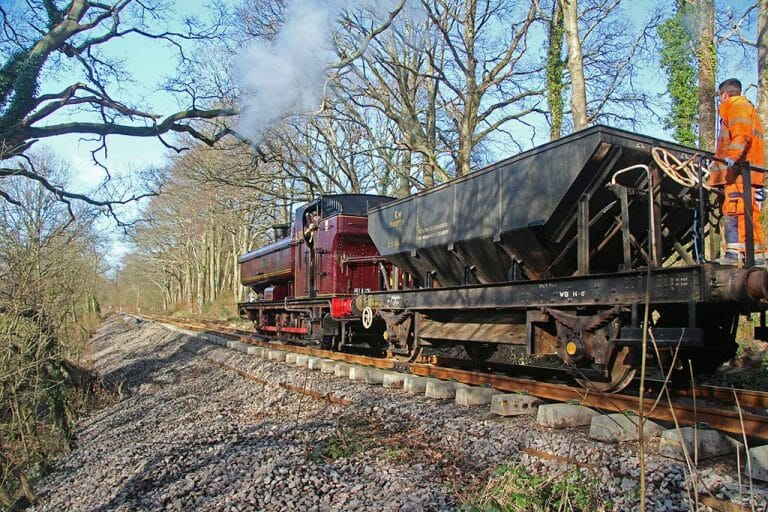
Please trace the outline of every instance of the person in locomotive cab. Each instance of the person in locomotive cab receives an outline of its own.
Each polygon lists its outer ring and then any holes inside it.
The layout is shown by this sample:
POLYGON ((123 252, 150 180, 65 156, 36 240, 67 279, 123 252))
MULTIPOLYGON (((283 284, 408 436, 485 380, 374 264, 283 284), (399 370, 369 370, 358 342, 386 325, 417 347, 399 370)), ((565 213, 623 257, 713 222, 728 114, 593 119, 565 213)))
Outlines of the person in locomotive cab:
POLYGON ((319 227, 320 219, 320 215, 316 212, 309 212, 305 213, 303 234, 306 241, 307 241, 308 245, 312 246, 314 242, 314 236, 319 227))
POLYGON ((764 174, 756 171, 751 172, 752 189, 749 193, 749 207, 745 203, 743 192, 743 178, 737 162, 748 161, 752 166, 764 167, 764 145, 762 127, 756 110, 750 101, 741 94, 741 82, 733 77, 722 82, 718 88, 719 112, 720 120, 715 152, 715 156, 724 161, 715 163, 709 177, 709 185, 721 189, 724 195, 722 205, 725 233, 725 262, 737 264, 744 259, 746 237, 745 214, 751 214, 753 226, 753 235, 756 263, 765 264, 764 235, 760 220, 760 207, 758 199, 764 192, 764 174))

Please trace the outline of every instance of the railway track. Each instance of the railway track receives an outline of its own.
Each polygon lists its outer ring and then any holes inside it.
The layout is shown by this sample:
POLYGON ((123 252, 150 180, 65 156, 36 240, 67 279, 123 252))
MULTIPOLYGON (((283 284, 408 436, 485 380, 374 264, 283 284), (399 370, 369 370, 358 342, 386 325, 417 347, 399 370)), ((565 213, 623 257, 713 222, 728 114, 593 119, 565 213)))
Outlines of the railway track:
MULTIPOLYGON (((388 370, 394 370, 414 375, 454 381, 469 385, 490 387, 508 393, 525 393, 545 400, 559 402, 574 402, 606 411, 629 411, 639 413, 640 404, 638 395, 601 393, 569 384, 567 371, 550 370, 556 382, 542 381, 512 376, 507 373, 515 370, 515 365, 489 364, 484 372, 468 368, 470 361, 436 356, 423 356, 415 362, 403 362, 391 359, 317 349, 269 339, 244 330, 228 327, 219 323, 183 320, 161 317, 143 316, 149 320, 170 324, 189 330, 219 336, 270 349, 279 350, 388 370)), ((727 433, 759 439, 768 439, 768 393, 756 391, 702 385, 686 388, 665 389, 662 381, 646 381, 646 389, 653 390, 644 396, 643 417, 650 419, 682 425, 703 425, 727 433)))

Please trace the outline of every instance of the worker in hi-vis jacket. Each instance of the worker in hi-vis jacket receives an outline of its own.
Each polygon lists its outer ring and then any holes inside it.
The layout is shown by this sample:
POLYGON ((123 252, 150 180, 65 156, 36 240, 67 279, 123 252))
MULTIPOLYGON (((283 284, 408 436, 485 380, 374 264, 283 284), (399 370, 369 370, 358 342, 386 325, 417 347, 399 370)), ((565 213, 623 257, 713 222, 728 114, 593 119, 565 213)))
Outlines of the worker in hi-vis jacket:
POLYGON ((763 264, 765 261, 763 231, 759 217, 760 209, 755 193, 763 194, 765 184, 763 173, 753 171, 750 176, 752 188, 749 192, 749 206, 745 205, 743 190, 743 179, 737 162, 747 161, 753 166, 764 168, 764 145, 762 127, 756 110, 750 101, 741 94, 741 82, 734 78, 722 81, 718 88, 719 112, 720 119, 715 156, 727 163, 716 162, 709 177, 709 185, 722 188, 724 193, 722 207, 725 232, 725 261, 736 264, 744 260, 746 239, 745 216, 748 207, 752 217, 756 263, 763 264))

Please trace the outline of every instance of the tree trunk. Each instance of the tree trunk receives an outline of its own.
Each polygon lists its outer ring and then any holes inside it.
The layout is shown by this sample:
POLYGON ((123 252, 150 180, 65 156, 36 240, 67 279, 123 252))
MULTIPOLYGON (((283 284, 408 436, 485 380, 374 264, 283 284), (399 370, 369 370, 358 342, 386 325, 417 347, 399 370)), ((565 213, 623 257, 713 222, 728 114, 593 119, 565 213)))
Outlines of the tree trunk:
POLYGON ((197 266, 196 279, 196 285, 197 289, 196 300, 196 312, 201 313, 202 309, 205 299, 204 290, 204 286, 203 265, 201 264, 197 266))
POLYGON ((213 303, 216 299, 218 282, 217 254, 219 250, 218 243, 218 239, 216 227, 212 225, 209 230, 209 235, 210 239, 208 245, 209 251, 208 286, 208 301, 213 303))
POLYGON ((232 233, 232 248, 231 252, 233 268, 233 274, 231 286, 232 296, 235 303, 238 302, 241 294, 238 276, 239 276, 239 266, 238 262, 240 250, 246 244, 242 241, 246 239, 247 228, 244 226, 240 226, 236 234, 232 233))
MULTIPOLYGON (((397 182, 396 197, 403 198, 410 195, 410 180, 411 170, 413 163, 413 153, 410 149, 405 151, 403 151, 402 158, 398 167, 397 176, 397 182)), ((412 147, 410 139, 409 141, 409 148, 412 147)))
MULTIPOLYGON (((431 150, 429 154, 425 156, 426 161, 424 167, 424 173, 423 180, 425 188, 432 188, 435 184, 435 177, 441 169, 439 169, 436 159, 437 137, 437 99, 439 83, 438 79, 429 79, 426 86, 428 101, 425 110, 425 126, 426 144, 431 150)), ((427 61, 427 74, 430 76, 436 76, 435 70, 432 67, 432 62, 429 58, 427 61)))
POLYGON ((699 37, 696 55, 698 63, 699 119, 699 148, 707 150, 713 150, 715 141, 715 86, 716 51, 714 29, 714 0, 695 0, 694 7, 698 16, 699 26, 699 37))
POLYGON ((562 57, 563 35, 564 30, 563 21, 562 3, 558 0, 553 3, 553 9, 549 27, 547 66, 547 98, 551 117, 550 130, 550 139, 555 140, 561 137, 563 117, 563 73, 564 63, 562 57))
POLYGON ((464 72, 467 81, 463 111, 459 123, 459 145, 456 160, 456 177, 469 174, 471 167, 471 157, 474 144, 474 136, 476 127, 479 97, 479 92, 477 88, 477 59, 474 52, 476 35, 475 30, 475 17, 478 4, 473 0, 466 1, 467 8, 466 19, 464 27, 464 40, 467 51, 467 59, 464 72))
POLYGON ((587 127, 588 121, 586 99, 586 93, 581 42, 579 37, 578 22, 578 0, 559 0, 563 11, 565 34, 568 50, 568 66, 571 77, 572 87, 570 103, 573 117, 574 131, 578 131, 587 127))
POLYGON ((186 265, 186 273, 185 277, 186 287, 186 297, 187 307, 191 309, 193 304, 193 284, 192 275, 193 269, 191 260, 186 265))
MULTIPOLYGON (((759 0, 758 7, 757 63, 758 77, 758 84, 757 109, 764 132, 768 127, 768 0, 759 0)), ((765 161, 768 162, 768 145, 766 149, 765 161)))

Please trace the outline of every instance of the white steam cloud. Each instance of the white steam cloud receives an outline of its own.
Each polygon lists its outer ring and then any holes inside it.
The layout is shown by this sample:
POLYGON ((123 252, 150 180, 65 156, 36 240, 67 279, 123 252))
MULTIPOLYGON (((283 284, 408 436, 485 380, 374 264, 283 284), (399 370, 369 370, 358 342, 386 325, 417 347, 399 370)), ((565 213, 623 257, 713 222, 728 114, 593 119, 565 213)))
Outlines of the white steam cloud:
MULTIPOLYGON (((326 68, 335 58, 328 39, 341 9, 372 8, 377 4, 368 0, 347 1, 337 0, 318 2, 314 0, 287 0, 285 11, 285 24, 273 40, 254 44, 242 54, 239 73, 242 90, 242 114, 240 120, 240 131, 257 142, 266 128, 287 113, 311 112, 318 109, 322 97, 326 68)), ((380 5, 372 9, 378 13, 381 9, 380 5)))

